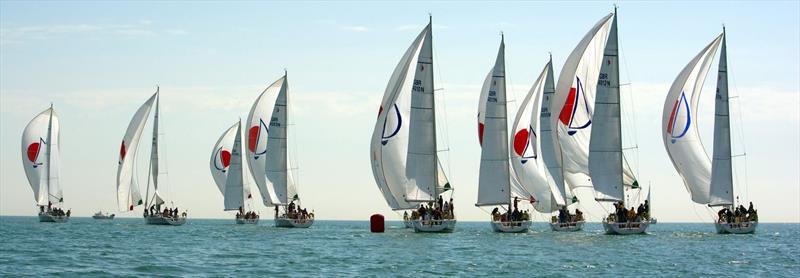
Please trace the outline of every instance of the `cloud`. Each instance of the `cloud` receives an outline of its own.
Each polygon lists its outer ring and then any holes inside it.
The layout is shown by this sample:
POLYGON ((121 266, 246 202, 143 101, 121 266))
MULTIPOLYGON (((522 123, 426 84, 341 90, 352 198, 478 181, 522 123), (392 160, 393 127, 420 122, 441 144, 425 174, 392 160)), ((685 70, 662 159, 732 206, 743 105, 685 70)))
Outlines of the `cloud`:
POLYGON ((370 31, 370 29, 364 26, 344 26, 340 27, 341 30, 353 32, 366 32, 370 31))
POLYGON ((152 26, 153 22, 149 20, 142 20, 134 24, 62 24, 48 25, 8 27, 0 28, 0 44, 4 45, 8 44, 21 43, 30 40, 37 40, 54 39, 75 36, 100 36, 107 35, 123 37, 152 37, 160 34, 171 35, 182 35, 187 33, 179 29, 157 30, 152 26))

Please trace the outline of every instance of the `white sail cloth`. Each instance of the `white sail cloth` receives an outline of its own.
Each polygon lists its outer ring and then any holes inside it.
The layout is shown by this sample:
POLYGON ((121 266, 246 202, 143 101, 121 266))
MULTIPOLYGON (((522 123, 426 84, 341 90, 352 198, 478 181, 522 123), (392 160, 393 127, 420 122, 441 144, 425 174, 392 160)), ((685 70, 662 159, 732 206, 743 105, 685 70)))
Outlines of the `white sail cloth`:
POLYGON ((148 116, 158 94, 158 92, 152 96, 137 110, 129 124, 121 144, 117 177, 117 196, 118 210, 125 211, 131 210, 135 207, 142 204, 142 199, 134 175, 134 168, 139 141, 148 116))
POLYGON ((60 133, 58 116, 52 107, 42 112, 37 115, 28 123, 23 132, 21 142, 22 161, 26 176, 33 191, 35 200, 39 206, 46 206, 50 202, 61 202, 63 196, 58 177, 59 175, 59 151, 60 133))
POLYGON ((515 183, 516 190, 512 190, 510 171, 508 145, 506 83, 505 79, 504 42, 501 42, 494 66, 488 73, 482 88, 479 101, 478 116, 478 134, 481 147, 481 155, 479 171, 478 194, 477 206, 508 204, 512 195, 521 196, 526 199, 531 195, 515 183))
POLYGON ((223 133, 215 145, 211 155, 210 166, 211 173, 218 188, 223 195, 224 199, 224 210, 236 210, 240 207, 244 207, 244 200, 251 198, 249 187, 245 186, 243 180, 243 165, 241 155, 241 122, 237 122, 223 133))
MULTIPOLYGON (((712 202, 711 197, 712 164, 703 146, 699 133, 697 111, 703 84, 716 52, 724 38, 722 34, 709 44, 687 64, 674 81, 665 100, 662 117, 662 137, 664 145, 676 169, 682 178, 693 201, 699 204, 708 204, 712 202)), ((715 120, 715 151, 717 147, 717 126, 715 120)), ((727 83, 724 92, 727 97, 727 83)), ((717 95, 718 101, 721 96, 717 95)))
POLYGON ((451 189, 436 155, 435 134, 435 119, 433 101, 433 86, 431 38, 431 25, 429 24, 416 38, 407 50, 395 68, 385 90, 370 144, 370 158, 375 182, 392 210, 412 209, 421 201, 434 198, 435 192, 451 189))
POLYGON ((560 189, 563 188, 563 178, 557 182, 552 174, 551 169, 555 170, 560 179, 560 167, 555 163, 556 153, 552 148, 553 144, 550 136, 549 123, 543 115, 549 114, 543 99, 547 88, 551 94, 553 90, 552 62, 548 62, 521 103, 512 126, 514 134, 510 143, 511 147, 510 152, 511 164, 515 178, 530 195, 524 197, 534 196, 534 209, 540 212, 547 213, 554 211, 561 205, 565 205, 564 196, 560 189), (545 127, 548 133, 544 134, 545 127))
POLYGON ((277 205, 286 205, 297 197, 294 181, 289 170, 291 169, 288 157, 287 138, 287 101, 288 85, 286 76, 283 76, 262 92, 252 106, 246 122, 248 127, 247 135, 247 161, 250 166, 251 173, 260 191, 264 204, 268 206, 277 205))
MULTIPOLYGON (((556 90, 549 110, 558 113, 558 117, 551 117, 551 123, 553 128, 559 135, 554 134, 556 142, 563 153, 563 158, 561 162, 564 172, 565 179, 571 188, 592 187, 588 167, 589 149, 592 127, 592 118, 594 110, 595 95, 609 31, 614 20, 613 14, 609 14, 601 19, 583 38, 568 57, 563 67, 556 86, 556 90)), ((627 167, 627 163, 623 163, 624 173, 624 184, 632 185, 636 182, 631 170, 627 167)))

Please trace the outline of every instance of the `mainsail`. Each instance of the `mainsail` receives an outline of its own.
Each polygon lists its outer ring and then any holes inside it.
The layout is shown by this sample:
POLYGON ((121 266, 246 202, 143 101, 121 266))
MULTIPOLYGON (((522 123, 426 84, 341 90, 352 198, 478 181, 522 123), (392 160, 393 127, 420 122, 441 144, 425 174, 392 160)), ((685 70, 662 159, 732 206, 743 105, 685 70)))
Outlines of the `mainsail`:
POLYGON ((418 202, 432 200, 440 193, 450 188, 436 154, 435 114, 433 92, 433 77, 431 35, 431 24, 429 23, 408 48, 393 72, 385 91, 376 122, 370 144, 370 157, 374 178, 386 201, 393 210, 412 209, 418 202))
POLYGON ((264 204, 268 206, 277 205, 287 205, 297 197, 295 186, 289 171, 291 169, 288 157, 287 138, 287 98, 288 89, 287 76, 285 75, 262 92, 253 105, 247 119, 248 130, 247 145, 248 149, 247 158, 251 173, 261 193, 264 204))
POLYGON ((564 189, 563 179, 561 179, 561 169, 555 161, 558 154, 553 148, 548 120, 549 114, 547 107, 549 100, 548 92, 552 95, 553 89, 552 63, 548 62, 521 103, 512 126, 514 133, 510 143, 512 147, 510 151, 511 163, 515 179, 519 181, 527 192, 531 193, 535 200, 534 207, 537 211, 547 213, 556 210, 558 206, 565 205, 564 189))
POLYGON ((492 69, 487 75, 481 91, 481 96, 479 100, 478 119, 478 134, 481 147, 481 156, 479 172, 478 195, 477 206, 508 204, 512 195, 521 196, 526 200, 530 194, 526 190, 518 185, 512 188, 510 171, 508 145, 507 114, 504 43, 502 38, 495 63, 492 69))
MULTIPOLYGON (((551 117, 552 128, 559 134, 554 134, 556 143, 563 153, 561 164, 568 184, 573 188, 579 187, 592 186, 589 176, 589 147, 592 129, 595 96, 595 92, 597 87, 609 32, 616 17, 615 14, 609 14, 601 19, 583 38, 568 57, 561 71, 549 111, 558 112, 558 117, 551 117)), ((623 163, 625 185, 633 185, 635 180, 627 164, 623 163)))
POLYGON ((718 73, 717 87, 715 101, 714 141, 713 150, 712 168, 710 186, 710 206, 731 206, 734 202, 732 168, 731 137, 730 132, 729 100, 727 76, 727 60, 726 39, 723 27, 723 34, 718 73))
POLYGON ((711 162, 703 146, 697 126, 697 107, 699 103, 701 90, 712 61, 722 39, 722 34, 709 44, 686 65, 672 84, 667 95, 662 116, 662 136, 667 153, 690 193, 694 202, 700 204, 708 204, 710 200, 711 162))
POLYGON ((121 145, 118 164, 117 183, 117 200, 119 210, 124 211, 133 210, 134 207, 142 204, 142 199, 134 175, 134 165, 139 141, 148 116, 153 105, 159 93, 157 92, 152 96, 136 111, 127 129, 121 145))
POLYGON ((59 146, 60 141, 59 122, 58 118, 51 104, 51 107, 40 113, 31 120, 25 128, 23 132, 21 145, 23 167, 30 185, 34 193, 34 198, 39 206, 46 206, 50 202, 59 202, 63 201, 63 195, 58 181, 59 171, 59 146))
POLYGON ((224 210, 236 210, 240 207, 243 207, 245 198, 250 198, 250 193, 248 188, 243 184, 243 167, 241 153, 241 121, 239 121, 224 132, 215 145, 211 155, 210 168, 213 178, 224 198, 224 210))

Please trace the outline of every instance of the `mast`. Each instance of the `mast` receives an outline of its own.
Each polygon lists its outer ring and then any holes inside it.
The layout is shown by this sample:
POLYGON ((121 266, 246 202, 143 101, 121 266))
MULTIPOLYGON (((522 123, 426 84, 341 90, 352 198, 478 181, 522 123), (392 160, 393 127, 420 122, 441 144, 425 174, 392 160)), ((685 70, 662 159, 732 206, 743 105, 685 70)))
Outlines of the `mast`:
MULTIPOLYGON (((289 99, 288 88, 281 88, 285 91, 284 108, 284 115, 285 129, 284 144, 285 152, 283 152, 284 160, 286 163, 285 171, 286 179, 284 186, 286 186, 285 192, 286 192, 285 200, 282 201, 288 205, 293 199, 291 192, 289 192, 290 185, 289 185, 291 170, 288 152, 289 152, 288 144, 289 130, 289 115, 288 111, 289 107, 289 99)), ((282 87, 288 87, 288 72, 286 68, 284 68, 284 83, 282 87)), ((279 105, 277 102, 275 106, 279 105)), ((299 198, 298 203, 299 205, 299 198)))
POLYGON ((160 97, 159 93, 161 87, 157 86, 154 117, 153 123, 152 142, 151 150, 150 167, 148 167, 148 185, 146 189, 145 202, 145 210, 147 209, 150 201, 149 196, 149 191, 150 177, 152 176, 153 185, 154 189, 154 195, 152 201, 158 205, 163 200, 160 200, 157 189, 158 189, 158 176, 159 172, 158 157, 158 136, 159 102, 160 97))
POLYGON ((50 197, 50 184, 51 162, 51 150, 52 128, 53 108, 53 104, 51 103, 50 107, 48 123, 47 134, 47 138, 45 151, 46 159, 46 194, 48 202, 50 197))
POLYGON ((731 142, 729 108, 729 100, 727 76, 727 56, 725 27, 723 26, 722 42, 719 66, 718 67, 718 78, 715 102, 715 110, 713 156, 712 162, 710 188, 710 199, 709 206, 728 206, 733 205, 733 188, 732 165, 731 142))
POLYGON ((432 121, 433 143, 433 165, 434 169, 433 173, 433 182, 434 180, 433 189, 433 200, 436 201, 440 193, 438 191, 438 166, 438 154, 437 137, 435 100, 434 69, 433 62, 434 60, 432 48, 432 14, 429 13, 429 24, 428 39, 429 48, 431 49, 430 54, 430 64, 429 68, 431 80, 431 85, 430 89, 431 93, 431 105, 432 109, 431 112, 433 120, 432 121))

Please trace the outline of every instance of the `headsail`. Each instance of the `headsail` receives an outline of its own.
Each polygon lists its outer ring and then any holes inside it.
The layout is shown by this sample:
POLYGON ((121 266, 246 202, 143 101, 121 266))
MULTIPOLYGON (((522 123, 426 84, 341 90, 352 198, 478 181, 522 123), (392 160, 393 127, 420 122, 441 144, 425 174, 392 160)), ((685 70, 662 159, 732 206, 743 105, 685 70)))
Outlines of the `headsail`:
POLYGON ((662 117, 662 137, 664 145, 674 166, 682 178, 694 202, 701 204, 709 204, 710 197, 711 162, 703 147, 697 126, 697 109, 702 87, 714 56, 722 40, 722 34, 709 44, 687 64, 674 81, 665 100, 662 117))
POLYGON ((126 131, 121 144, 117 177, 117 195, 118 209, 122 211, 133 210, 134 207, 142 204, 142 198, 135 180, 134 173, 134 168, 136 153, 138 146, 139 140, 153 104, 159 92, 157 92, 147 100, 135 113, 126 131))
POLYGON ((34 198, 39 206, 46 206, 50 202, 60 202, 62 198, 61 190, 58 183, 59 151, 59 144, 60 138, 58 117, 52 107, 50 107, 33 118, 24 129, 21 144, 23 168, 25 169, 26 176, 34 193, 34 198))
POLYGON ((414 76, 418 67, 418 63, 424 40, 429 39, 430 23, 416 38, 398 63, 387 85, 380 108, 370 144, 370 156, 373 173, 376 183, 390 207, 394 210, 408 209, 416 207, 416 203, 407 201, 407 195, 406 184, 410 181, 406 173, 407 159, 409 147, 409 137, 411 93, 415 81, 414 76))
MULTIPOLYGON (((478 122, 479 140, 481 147, 481 158, 480 162, 477 206, 509 204, 512 192, 509 160, 508 141, 505 67, 504 42, 502 39, 493 69, 488 73, 482 88, 479 104, 478 122)), ((522 195, 525 200, 530 195, 527 191, 513 193, 517 196, 522 195)), ((520 186, 514 186, 521 190, 520 186)))
POLYGON ((151 175, 154 189, 154 193, 152 203, 158 205, 165 203, 163 199, 160 195, 158 189, 158 179, 160 171, 158 159, 159 159, 158 151, 159 149, 158 145, 159 125, 159 104, 160 100, 158 94, 158 88, 155 103, 155 108, 153 124, 152 141, 150 164, 151 166, 151 175))
MULTIPOLYGON (((548 62, 521 103, 512 126, 514 134, 510 143, 512 147, 510 151, 511 163, 515 178, 529 194, 521 197, 528 200, 532 196, 534 200, 534 208, 540 212, 553 212, 557 205, 564 205, 564 199, 560 195, 558 186, 547 165, 548 158, 545 156, 554 156, 555 154, 551 148, 544 154, 545 144, 552 148, 549 135, 543 135, 544 125, 550 126, 539 116, 547 109, 543 105, 543 99, 548 83, 551 94, 553 88, 552 65, 548 62)), ((558 170, 558 177, 560 177, 560 168, 558 170)))

